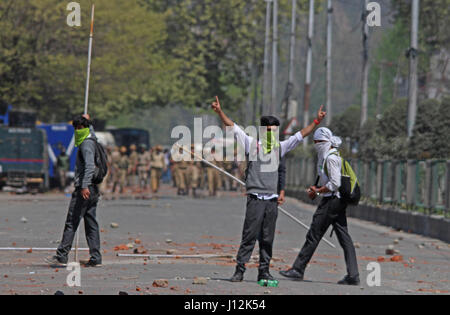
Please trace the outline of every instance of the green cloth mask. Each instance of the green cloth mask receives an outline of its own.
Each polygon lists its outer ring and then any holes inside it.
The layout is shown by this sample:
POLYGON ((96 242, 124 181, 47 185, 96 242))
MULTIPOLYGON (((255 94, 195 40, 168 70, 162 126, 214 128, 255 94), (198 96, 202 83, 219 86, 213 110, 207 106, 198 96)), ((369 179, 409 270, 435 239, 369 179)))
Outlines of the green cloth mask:
POLYGON ((76 147, 80 146, 83 142, 90 134, 90 129, 88 128, 82 128, 84 129, 75 130, 75 147, 76 147))
POLYGON ((264 154, 267 154, 271 152, 274 148, 278 148, 280 145, 276 138, 275 139, 275 135, 273 131, 267 131, 266 135, 267 136, 263 137, 262 144, 264 152, 264 154))

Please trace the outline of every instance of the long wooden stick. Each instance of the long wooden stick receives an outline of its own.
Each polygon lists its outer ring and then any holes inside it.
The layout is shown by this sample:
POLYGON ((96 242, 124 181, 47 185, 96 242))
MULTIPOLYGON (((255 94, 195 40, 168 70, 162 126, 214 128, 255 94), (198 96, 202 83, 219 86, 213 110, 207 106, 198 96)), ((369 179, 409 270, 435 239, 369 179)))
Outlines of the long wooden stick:
MULTIPOLYGON (((210 162, 206 160, 202 157, 195 153, 183 147, 176 143, 175 146, 176 146, 200 159, 201 159, 201 161, 212 167, 220 172, 236 181, 240 184, 245 187, 246 185, 243 181, 237 178, 219 167, 210 162)), ((295 222, 303 227, 309 231, 310 227, 285 210, 279 206, 278 205, 278 209, 284 214, 295 222)), ((325 238, 322 238, 323 241, 333 248, 336 248, 336 246, 325 238)))

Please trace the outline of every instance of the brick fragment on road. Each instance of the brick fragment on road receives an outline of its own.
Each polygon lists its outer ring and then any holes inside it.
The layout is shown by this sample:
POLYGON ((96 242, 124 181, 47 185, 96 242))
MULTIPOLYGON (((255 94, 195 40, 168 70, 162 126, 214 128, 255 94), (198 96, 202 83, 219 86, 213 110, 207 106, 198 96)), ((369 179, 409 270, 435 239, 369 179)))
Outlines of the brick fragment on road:
POLYGON ((403 257, 399 255, 395 255, 397 256, 393 256, 391 259, 392 262, 399 262, 403 261, 403 257))

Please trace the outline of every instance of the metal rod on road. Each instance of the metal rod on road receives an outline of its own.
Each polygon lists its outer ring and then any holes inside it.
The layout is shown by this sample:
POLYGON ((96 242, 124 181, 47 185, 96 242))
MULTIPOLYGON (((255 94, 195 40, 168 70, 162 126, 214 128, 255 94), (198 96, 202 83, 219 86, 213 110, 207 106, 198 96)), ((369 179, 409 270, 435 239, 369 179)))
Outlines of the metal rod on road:
MULTIPOLYGON (((0 251, 26 251, 30 250, 35 251, 46 251, 50 252, 55 251, 58 249, 56 248, 35 248, 31 247, 25 248, 5 247, 1 248, 0 247, 0 251)), ((82 251, 89 251, 89 249, 87 248, 80 248, 77 250, 82 251)), ((74 250, 74 248, 71 249, 74 250)))
MULTIPOLYGON (((183 147, 176 143, 175 145, 180 148, 184 151, 190 153, 200 159, 205 163, 210 166, 214 168, 220 172, 236 181, 240 184, 245 187, 246 185, 243 181, 237 178, 219 167, 208 161, 202 158, 202 157, 195 153, 183 147)), ((290 218, 303 227, 308 230, 310 230, 310 227, 305 224, 298 219, 287 211, 282 208, 278 205, 278 209, 284 214, 290 218)), ((322 238, 323 241, 333 248, 336 248, 336 246, 325 238, 322 238)))
POLYGON ((171 259, 178 259, 176 258, 185 259, 201 259, 226 258, 234 258, 234 256, 232 255, 217 255, 213 254, 197 255, 159 255, 155 254, 151 255, 147 254, 122 254, 118 253, 116 257, 130 257, 143 258, 158 259, 162 259, 166 258, 171 259))

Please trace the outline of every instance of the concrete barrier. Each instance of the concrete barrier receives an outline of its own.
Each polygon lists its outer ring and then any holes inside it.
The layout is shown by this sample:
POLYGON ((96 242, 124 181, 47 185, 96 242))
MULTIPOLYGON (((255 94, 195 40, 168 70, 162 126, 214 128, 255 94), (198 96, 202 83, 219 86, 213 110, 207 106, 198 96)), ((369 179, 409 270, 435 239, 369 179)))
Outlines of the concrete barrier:
MULTIPOLYGON (((441 240, 450 244, 450 220, 442 216, 425 215, 417 212, 407 211, 390 207, 385 207, 383 208, 365 204, 361 204, 355 207, 350 206, 347 210, 347 216, 373 222, 396 229, 402 230, 409 233, 413 233, 441 240)), ((319 200, 311 201, 305 191, 293 190, 286 190, 287 196, 293 197, 308 204, 318 205, 319 200)))

